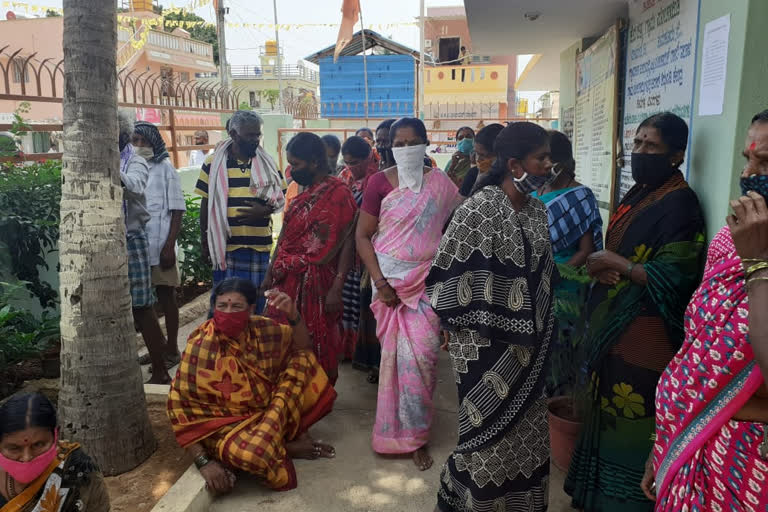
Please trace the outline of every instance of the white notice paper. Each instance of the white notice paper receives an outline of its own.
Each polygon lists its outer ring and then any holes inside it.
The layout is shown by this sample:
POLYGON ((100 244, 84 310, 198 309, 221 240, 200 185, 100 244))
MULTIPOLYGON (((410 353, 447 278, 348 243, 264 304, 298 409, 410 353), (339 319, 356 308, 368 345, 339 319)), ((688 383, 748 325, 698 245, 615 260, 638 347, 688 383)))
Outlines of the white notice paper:
POLYGON ((727 71, 727 59, 729 42, 730 22, 730 13, 706 24, 703 42, 702 64, 700 94, 699 111, 700 116, 722 115, 723 108, 727 71))

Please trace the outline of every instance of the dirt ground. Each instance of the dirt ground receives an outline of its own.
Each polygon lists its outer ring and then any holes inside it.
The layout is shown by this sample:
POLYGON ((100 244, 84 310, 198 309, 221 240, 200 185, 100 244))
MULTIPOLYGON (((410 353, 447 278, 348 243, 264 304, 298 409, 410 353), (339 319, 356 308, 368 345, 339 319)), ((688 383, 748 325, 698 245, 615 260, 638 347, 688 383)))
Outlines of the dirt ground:
POLYGON ((158 444, 158 449, 147 461, 134 470, 116 477, 105 478, 111 500, 111 512, 148 512, 188 468, 192 462, 183 450, 176 442, 167 416, 164 402, 148 403, 150 419, 158 444))

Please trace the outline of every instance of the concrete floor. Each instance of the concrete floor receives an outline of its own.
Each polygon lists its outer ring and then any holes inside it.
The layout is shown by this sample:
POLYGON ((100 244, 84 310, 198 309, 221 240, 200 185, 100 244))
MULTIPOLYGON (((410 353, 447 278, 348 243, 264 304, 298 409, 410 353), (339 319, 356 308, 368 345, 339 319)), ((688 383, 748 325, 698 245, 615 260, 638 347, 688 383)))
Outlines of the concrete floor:
MULTIPOLYGON (((232 494, 214 499, 210 512, 243 512, 258 511, 271 512, 404 511, 421 511, 430 512, 435 508, 441 466, 456 445, 456 391, 449 357, 442 352, 439 367, 439 380, 435 400, 437 410, 433 425, 433 440, 430 446, 435 462, 434 467, 425 472, 418 471, 410 458, 386 458, 378 456, 371 450, 370 439, 374 421, 377 387, 366 382, 365 374, 355 370, 348 364, 342 365, 337 390, 339 395, 332 413, 311 430, 313 437, 335 445, 337 458, 312 461, 297 460, 298 488, 287 492, 277 493, 264 488, 252 479, 241 479, 232 494)), ((564 475, 553 466, 550 512, 570 512, 570 500, 562 491, 564 475)))

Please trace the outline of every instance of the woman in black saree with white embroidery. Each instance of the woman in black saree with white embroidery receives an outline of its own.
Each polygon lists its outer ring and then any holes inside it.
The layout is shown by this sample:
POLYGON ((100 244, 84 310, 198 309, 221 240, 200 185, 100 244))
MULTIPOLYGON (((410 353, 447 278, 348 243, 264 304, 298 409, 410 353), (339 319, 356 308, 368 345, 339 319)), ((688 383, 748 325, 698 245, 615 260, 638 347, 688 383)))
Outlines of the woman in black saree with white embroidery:
POLYGON ((458 421, 459 441, 442 470, 437 512, 510 511, 541 512, 547 509, 550 454, 545 393, 545 369, 553 330, 552 285, 557 275, 549 239, 547 209, 541 201, 529 196, 551 174, 547 131, 532 123, 515 123, 504 129, 495 141, 496 164, 476 186, 475 192, 457 210, 444 236, 427 280, 427 292, 444 329, 447 347, 452 359, 459 397, 458 421))

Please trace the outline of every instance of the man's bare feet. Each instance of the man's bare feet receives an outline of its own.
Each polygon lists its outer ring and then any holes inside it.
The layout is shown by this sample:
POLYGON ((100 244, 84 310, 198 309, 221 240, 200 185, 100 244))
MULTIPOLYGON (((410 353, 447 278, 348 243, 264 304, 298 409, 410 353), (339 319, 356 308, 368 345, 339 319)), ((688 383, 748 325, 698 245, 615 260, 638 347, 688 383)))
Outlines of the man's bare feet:
POLYGON ((413 452, 412 456, 415 464, 419 470, 423 471, 427 470, 431 468, 434 462, 432 458, 429 454, 426 446, 420 448, 413 452))
POLYGON ((307 432, 295 440, 286 445, 286 450, 290 458, 314 460, 318 458, 335 458, 335 451, 334 447, 321 441, 317 441, 310 437, 307 432))

